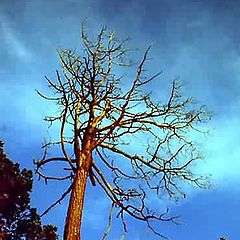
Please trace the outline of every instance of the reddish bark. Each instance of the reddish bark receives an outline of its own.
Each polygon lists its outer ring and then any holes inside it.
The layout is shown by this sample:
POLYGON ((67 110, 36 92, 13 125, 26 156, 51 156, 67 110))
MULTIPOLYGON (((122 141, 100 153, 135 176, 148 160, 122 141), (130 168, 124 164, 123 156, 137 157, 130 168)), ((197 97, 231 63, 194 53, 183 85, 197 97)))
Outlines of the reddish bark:
POLYGON ((64 234, 64 240, 79 240, 81 239, 80 234, 81 225, 82 221, 82 217, 84 198, 87 180, 88 174, 88 170, 85 168, 81 168, 75 175, 71 195, 69 202, 68 210, 67 214, 65 227, 64 234))

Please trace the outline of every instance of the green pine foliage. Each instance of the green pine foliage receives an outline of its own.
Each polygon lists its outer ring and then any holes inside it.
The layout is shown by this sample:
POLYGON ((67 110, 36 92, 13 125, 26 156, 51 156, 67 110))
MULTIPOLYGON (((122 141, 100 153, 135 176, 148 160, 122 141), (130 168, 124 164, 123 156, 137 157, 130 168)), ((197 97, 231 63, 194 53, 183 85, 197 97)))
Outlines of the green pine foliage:
POLYGON ((19 163, 13 163, 5 154, 3 148, 3 143, 4 142, 0 141, 0 240, 16 240, 20 239, 31 240, 54 240, 58 239, 57 232, 57 227, 50 225, 46 225, 42 226, 40 217, 37 213, 36 208, 31 208, 30 203, 30 194, 32 190, 33 182, 32 175, 32 171, 24 168, 21 172, 19 163))

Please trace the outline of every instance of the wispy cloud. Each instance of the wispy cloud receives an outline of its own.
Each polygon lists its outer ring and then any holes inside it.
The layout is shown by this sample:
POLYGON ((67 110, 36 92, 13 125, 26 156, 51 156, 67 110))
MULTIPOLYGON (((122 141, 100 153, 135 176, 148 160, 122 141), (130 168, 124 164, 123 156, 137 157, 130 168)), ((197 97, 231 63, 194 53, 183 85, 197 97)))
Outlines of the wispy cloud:
POLYGON ((11 26, 10 22, 6 16, 2 13, 0 11, 0 32, 2 40, 2 41, 5 45, 5 47, 3 45, 2 48, 3 50, 5 48, 8 53, 8 54, 13 55, 14 55, 20 59, 21 60, 29 61, 32 57, 32 55, 30 51, 26 46, 25 44, 21 39, 15 28, 11 26))
POLYGON ((240 150, 239 145, 240 139, 239 118, 230 116, 215 123, 215 129, 211 137, 205 142, 206 156, 206 163, 202 165, 200 170, 205 173, 209 173, 212 175, 212 179, 213 185, 217 186, 221 185, 226 187, 240 178, 239 172, 240 166, 240 150))

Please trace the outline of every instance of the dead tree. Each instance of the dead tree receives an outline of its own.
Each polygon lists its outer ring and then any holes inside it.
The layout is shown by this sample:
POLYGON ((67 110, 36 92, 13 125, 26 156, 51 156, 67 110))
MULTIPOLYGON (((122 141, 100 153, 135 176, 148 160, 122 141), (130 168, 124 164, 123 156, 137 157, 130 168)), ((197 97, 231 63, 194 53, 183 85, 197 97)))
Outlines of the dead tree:
POLYGON ((44 145, 44 156, 40 161, 36 161, 36 172, 46 180, 72 180, 69 188, 45 213, 58 203, 70 192, 70 197, 64 233, 64 240, 80 239, 80 234, 84 196, 88 178, 93 186, 101 187, 117 211, 126 231, 125 215, 129 215, 139 220, 144 221, 153 232, 161 236, 151 224, 152 220, 169 221, 175 221, 174 217, 168 216, 166 209, 161 209, 155 213, 147 203, 146 199, 148 195, 154 193, 159 196, 167 195, 171 198, 177 198, 185 195, 181 189, 181 181, 203 187, 205 186, 204 179, 194 174, 191 165, 201 158, 191 137, 194 132, 199 130, 199 125, 208 119, 208 115, 204 107, 198 107, 191 98, 186 98, 181 95, 181 86, 177 81, 173 81, 168 99, 163 103, 160 99, 152 100, 149 93, 145 93, 145 86, 158 77, 160 73, 147 77, 145 71, 145 65, 148 60, 149 47, 138 64, 132 64, 125 62, 129 52, 124 47, 125 43, 118 40, 113 33, 108 33, 104 27, 98 35, 95 41, 91 41, 83 29, 81 33, 84 50, 82 56, 78 56, 73 50, 60 50, 59 55, 62 67, 62 72, 56 71, 56 79, 52 80, 46 77, 49 87, 55 91, 50 98, 38 92, 43 98, 55 102, 59 107, 59 114, 45 118, 47 122, 59 124, 60 136, 56 142, 50 142, 44 145), (41 167, 57 161, 66 163, 68 166, 61 172, 69 174, 59 177, 46 175, 41 171, 41 167), (60 144, 62 156, 48 158, 47 149, 60 144), (135 79, 127 79, 118 75, 122 67, 129 72, 135 66, 135 79), (124 81, 131 82, 130 88, 124 81))

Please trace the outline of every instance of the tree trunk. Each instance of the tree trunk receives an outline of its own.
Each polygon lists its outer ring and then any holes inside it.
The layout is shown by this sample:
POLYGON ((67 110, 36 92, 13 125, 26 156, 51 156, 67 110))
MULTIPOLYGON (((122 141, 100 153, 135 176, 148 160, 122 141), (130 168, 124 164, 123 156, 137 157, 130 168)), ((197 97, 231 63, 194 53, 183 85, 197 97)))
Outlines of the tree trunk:
POLYGON ((83 206, 85 192, 88 174, 88 169, 84 167, 80 167, 76 173, 74 179, 74 181, 70 198, 67 215, 64 232, 64 240, 79 240, 81 239, 80 235, 83 206))

